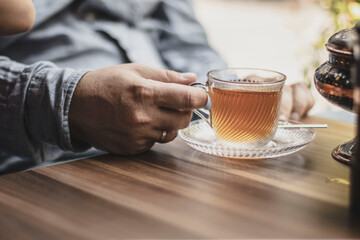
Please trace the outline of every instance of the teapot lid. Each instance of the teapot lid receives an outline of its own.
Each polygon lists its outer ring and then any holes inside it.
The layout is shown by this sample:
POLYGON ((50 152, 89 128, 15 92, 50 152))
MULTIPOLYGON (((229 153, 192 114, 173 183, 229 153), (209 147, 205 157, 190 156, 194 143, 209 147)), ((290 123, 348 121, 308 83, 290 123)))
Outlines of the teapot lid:
POLYGON ((340 31, 331 36, 328 41, 326 45, 327 50, 331 53, 352 56, 353 54, 352 42, 356 35, 356 31, 352 28, 348 28, 340 31))

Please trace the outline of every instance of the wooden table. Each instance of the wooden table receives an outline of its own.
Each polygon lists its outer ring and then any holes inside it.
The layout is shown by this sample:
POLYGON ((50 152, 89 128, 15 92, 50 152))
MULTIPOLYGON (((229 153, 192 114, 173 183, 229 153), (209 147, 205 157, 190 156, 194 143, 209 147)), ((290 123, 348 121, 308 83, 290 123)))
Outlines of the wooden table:
POLYGON ((0 176, 0 239, 108 239, 133 238, 318 238, 359 238, 360 234, 349 227, 348 218, 349 186, 349 168, 331 158, 330 153, 335 146, 354 137, 354 125, 346 123, 311 117, 306 122, 330 124, 328 128, 316 130, 317 136, 309 146, 297 153, 276 159, 252 160, 240 160, 221 158, 200 153, 189 147, 180 139, 164 145, 156 145, 153 150, 135 157, 123 157, 108 155, 40 168, 30 171, 0 176))

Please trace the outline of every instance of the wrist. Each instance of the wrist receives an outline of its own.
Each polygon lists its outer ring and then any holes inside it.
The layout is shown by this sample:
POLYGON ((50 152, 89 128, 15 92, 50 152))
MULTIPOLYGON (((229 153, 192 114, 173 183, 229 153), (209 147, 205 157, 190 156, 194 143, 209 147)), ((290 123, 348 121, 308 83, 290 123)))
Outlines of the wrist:
POLYGON ((86 104, 86 96, 85 98, 86 92, 85 94, 86 88, 86 83, 88 80, 88 76, 91 72, 87 72, 81 77, 76 86, 72 96, 69 109, 69 113, 68 117, 69 127, 71 142, 80 141, 85 142, 84 136, 84 132, 83 127, 84 129, 84 124, 86 124, 86 117, 84 104, 86 104))

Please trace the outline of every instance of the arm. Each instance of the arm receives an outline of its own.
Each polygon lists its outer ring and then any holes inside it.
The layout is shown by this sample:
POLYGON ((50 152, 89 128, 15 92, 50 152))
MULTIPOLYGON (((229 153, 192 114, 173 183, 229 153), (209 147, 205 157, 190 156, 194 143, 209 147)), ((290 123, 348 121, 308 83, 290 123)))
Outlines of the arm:
POLYGON ((59 146, 62 150, 80 151, 84 150, 91 145, 103 150, 119 154, 135 154, 149 149, 160 137, 163 130, 167 131, 166 137, 160 142, 168 142, 175 138, 179 129, 184 128, 188 125, 191 117, 191 109, 203 107, 206 103, 207 97, 203 90, 185 85, 195 82, 196 78, 193 74, 182 74, 170 71, 150 68, 140 64, 127 64, 111 67, 90 72, 61 69, 48 62, 42 62, 27 66, 12 61, 0 56, 0 174, 9 161, 5 158, 11 155, 21 156, 21 162, 30 165, 35 165, 47 160, 46 156, 53 156, 50 151, 55 151, 47 145, 59 146))
POLYGON ((74 146, 70 139, 68 119, 69 106, 76 84, 86 71, 76 71, 68 69, 61 69, 50 63, 46 62, 40 62, 29 66, 20 64, 4 57, 0 57, 0 155, 0 166, 6 160, 4 156, 16 155, 33 162, 37 164, 46 160, 50 153, 46 152, 49 148, 44 149, 44 143, 50 144, 54 146, 58 146, 63 149, 77 151, 84 150, 84 146, 74 146))
POLYGON ((33 4, 31 0, 4 0, 0 2, 0 35, 10 35, 19 33, 27 31, 33 26, 35 19, 35 10, 33 4))
POLYGON ((164 1, 157 11, 154 14, 153 18, 157 19, 161 22, 160 26, 164 26, 159 31, 156 41, 157 47, 161 56, 167 64, 169 68, 179 71, 186 72, 193 72, 197 73, 200 81, 205 81, 207 72, 212 69, 222 68, 227 65, 209 44, 204 30, 200 23, 197 20, 193 11, 190 1, 186 0, 178 0, 176 1, 164 1))

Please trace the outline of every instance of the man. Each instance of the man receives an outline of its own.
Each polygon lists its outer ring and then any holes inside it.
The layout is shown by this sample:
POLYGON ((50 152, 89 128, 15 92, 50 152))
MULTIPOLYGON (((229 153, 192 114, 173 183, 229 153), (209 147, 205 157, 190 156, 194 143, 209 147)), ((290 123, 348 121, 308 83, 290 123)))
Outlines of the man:
POLYGON ((206 72, 211 69, 226 67, 224 63, 217 53, 212 50, 207 41, 203 28, 196 20, 189 1, 185 0, 168 1, 154 0, 56 0, 34 0, 37 16, 34 29, 28 33, 11 37, 0 38, 0 54, 7 57, 0 57, 0 113, 0 172, 12 171, 59 158, 69 151, 74 152, 85 151, 91 146, 117 154, 135 154, 148 150, 156 142, 164 143, 175 139, 178 130, 187 126, 191 116, 191 109, 203 107, 206 103, 207 97, 203 90, 187 86, 196 80, 196 76, 191 73, 182 74, 160 69, 170 69, 182 72, 195 72, 199 77, 198 81, 204 81, 206 72))

